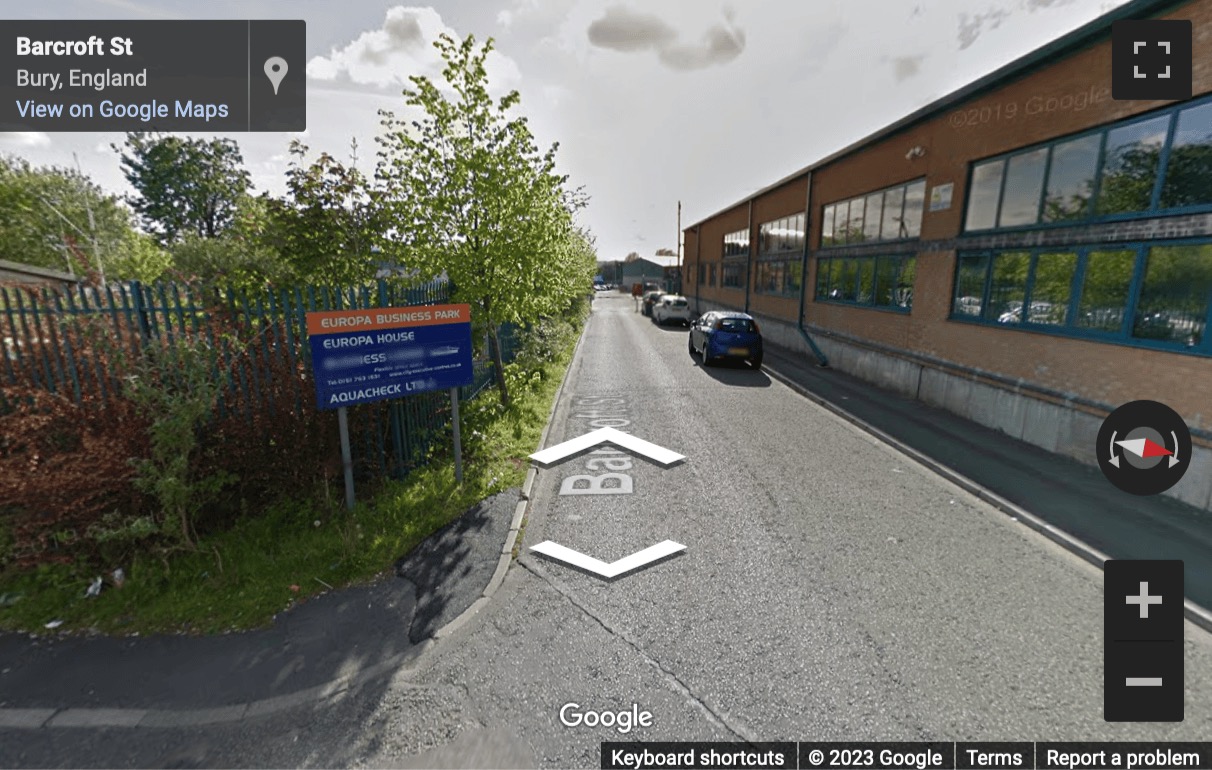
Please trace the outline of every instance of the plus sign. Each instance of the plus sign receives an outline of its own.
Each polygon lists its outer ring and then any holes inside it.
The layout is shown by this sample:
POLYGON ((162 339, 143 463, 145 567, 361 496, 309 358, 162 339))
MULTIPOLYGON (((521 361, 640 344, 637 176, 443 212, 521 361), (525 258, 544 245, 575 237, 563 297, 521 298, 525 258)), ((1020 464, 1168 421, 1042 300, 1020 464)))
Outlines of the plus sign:
POLYGON ((1149 604, 1162 604, 1162 596, 1150 596, 1148 593, 1148 582, 1140 582, 1140 595, 1136 596, 1127 596, 1126 604, 1135 604, 1139 605, 1140 612, 1139 617, 1143 619, 1148 619, 1149 604))

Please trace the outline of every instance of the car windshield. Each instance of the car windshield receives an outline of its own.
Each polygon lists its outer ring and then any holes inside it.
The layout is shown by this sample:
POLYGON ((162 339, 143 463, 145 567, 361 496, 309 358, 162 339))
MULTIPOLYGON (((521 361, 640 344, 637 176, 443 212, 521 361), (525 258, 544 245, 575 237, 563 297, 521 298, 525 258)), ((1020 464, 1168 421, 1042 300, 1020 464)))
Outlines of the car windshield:
POLYGON ((738 333, 743 332, 750 332, 754 330, 753 323, 750 319, 736 318, 724 318, 719 321, 718 328, 723 331, 738 333))

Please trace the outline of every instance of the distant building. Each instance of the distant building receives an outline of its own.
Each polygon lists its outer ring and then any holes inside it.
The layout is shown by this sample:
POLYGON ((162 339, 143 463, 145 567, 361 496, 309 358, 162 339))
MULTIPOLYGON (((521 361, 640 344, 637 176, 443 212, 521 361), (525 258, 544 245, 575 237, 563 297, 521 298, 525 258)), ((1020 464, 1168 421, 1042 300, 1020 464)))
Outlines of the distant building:
POLYGON ((655 282, 664 285, 665 277, 664 265, 648 259, 641 258, 623 264, 620 284, 628 287, 634 283, 655 282))

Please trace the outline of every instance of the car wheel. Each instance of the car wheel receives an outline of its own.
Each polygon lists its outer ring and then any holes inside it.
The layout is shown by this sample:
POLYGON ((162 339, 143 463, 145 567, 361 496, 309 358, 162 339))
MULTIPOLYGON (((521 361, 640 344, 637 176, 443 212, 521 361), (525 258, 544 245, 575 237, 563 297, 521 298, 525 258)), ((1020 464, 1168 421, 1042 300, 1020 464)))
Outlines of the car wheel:
POLYGON ((754 369, 760 369, 762 365, 763 359, 763 355, 759 355, 750 361, 754 369))
POLYGON ((713 361, 709 355, 709 346, 707 341, 705 339, 701 353, 703 366, 713 366, 713 361))
POLYGON ((692 358, 697 352, 694 347, 692 338, 688 334, 688 353, 692 358))

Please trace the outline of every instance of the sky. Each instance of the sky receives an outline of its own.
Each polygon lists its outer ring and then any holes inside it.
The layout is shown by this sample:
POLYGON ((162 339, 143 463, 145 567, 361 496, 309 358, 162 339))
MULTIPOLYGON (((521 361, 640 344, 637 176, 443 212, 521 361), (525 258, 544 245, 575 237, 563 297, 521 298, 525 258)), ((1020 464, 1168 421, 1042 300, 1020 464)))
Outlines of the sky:
MULTIPOLYGON (((439 77, 441 66, 431 42, 441 33, 495 41, 487 72, 494 92, 520 91, 520 107, 543 149, 558 141, 559 169, 590 198, 579 220, 594 233, 600 260, 677 248, 679 200, 684 228, 1119 6, 1123 0, 736 0, 730 4, 704 0, 439 0, 427 6, 360 0, 41 0, 5 8, 8 18, 119 19, 129 18, 304 19, 307 23, 308 121, 301 138, 313 149, 351 160, 351 140, 358 140, 357 166, 372 171, 381 109, 403 112, 402 90, 411 74, 439 77)), ((122 133, 0 133, 0 152, 20 154, 36 164, 76 166, 106 189, 122 195, 129 192, 112 145, 123 141, 122 133)), ((298 134, 234 133, 257 191, 284 192, 289 143, 298 134)))

